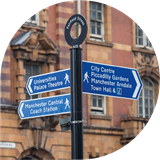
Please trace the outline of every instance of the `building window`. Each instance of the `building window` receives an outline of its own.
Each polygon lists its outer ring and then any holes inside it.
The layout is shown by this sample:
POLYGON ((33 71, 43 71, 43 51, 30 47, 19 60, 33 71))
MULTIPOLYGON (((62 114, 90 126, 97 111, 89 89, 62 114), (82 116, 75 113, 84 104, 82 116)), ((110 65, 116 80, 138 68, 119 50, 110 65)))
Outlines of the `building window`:
POLYGON ((90 2, 90 38, 94 40, 103 41, 104 39, 104 27, 103 12, 103 4, 94 2, 90 2))
POLYGON ((37 25, 39 25, 39 12, 35 14, 26 21, 26 23, 37 25))
POLYGON ((155 99, 154 92, 154 86, 153 82, 149 79, 147 78, 143 78, 145 79, 142 79, 143 84, 143 88, 140 94, 138 101, 138 117, 145 118, 150 118, 153 112, 155 102, 154 97, 155 99))
POLYGON ((152 45, 148 38, 141 28, 136 24, 136 45, 143 46, 144 48, 144 46, 148 47, 152 47, 152 45))
POLYGON ((105 98, 103 96, 91 95, 91 113, 100 114, 105 114, 105 98))
MULTIPOLYGON (((38 63, 39 64, 34 63, 36 64, 28 63, 24 63, 24 68, 26 71, 25 80, 26 84, 28 80, 29 78, 29 77, 33 76, 38 75, 41 73, 40 70, 40 64, 38 63)), ((28 93, 27 89, 25 87, 24 92, 26 95, 26 100, 31 99, 35 99, 40 97, 41 96, 37 94, 35 95, 31 95, 31 97, 28 93)))

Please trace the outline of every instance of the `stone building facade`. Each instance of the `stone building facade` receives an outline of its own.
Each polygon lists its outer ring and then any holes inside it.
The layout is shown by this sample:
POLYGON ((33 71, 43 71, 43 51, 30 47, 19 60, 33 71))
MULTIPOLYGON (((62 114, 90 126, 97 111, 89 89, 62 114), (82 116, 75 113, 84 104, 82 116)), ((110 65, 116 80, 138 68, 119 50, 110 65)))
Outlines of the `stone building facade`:
MULTIPOLYGON (((52 116, 25 120, 21 120, 17 112, 18 105, 23 100, 69 93, 70 89, 66 89, 54 92, 49 92, 34 96, 29 96, 25 88, 28 77, 39 74, 70 68, 70 48, 65 41, 64 34, 65 25, 68 19, 75 13, 80 13, 86 18, 88 25, 88 33, 84 42, 81 46, 83 49, 82 59, 88 61, 133 68, 137 69, 143 82, 143 88, 140 96, 138 100, 131 100, 109 97, 83 94, 83 114, 84 158, 86 159, 104 156, 109 154, 121 148, 135 138, 139 134, 146 124, 151 116, 157 101, 159 90, 159 74, 157 58, 151 44, 141 28, 136 23, 123 13, 107 5, 94 2, 77 0, 61 3, 51 6, 42 10, 33 16, 21 26, 12 39, 5 53, 1 68, 1 89, 0 140, 1 144, 0 149, 0 159, 5 160, 44 159, 71 159, 71 131, 61 132, 59 119, 70 115, 52 116), (8 144, 12 146, 3 147, 8 144)), ((70 34, 75 34, 73 29, 70 34)))

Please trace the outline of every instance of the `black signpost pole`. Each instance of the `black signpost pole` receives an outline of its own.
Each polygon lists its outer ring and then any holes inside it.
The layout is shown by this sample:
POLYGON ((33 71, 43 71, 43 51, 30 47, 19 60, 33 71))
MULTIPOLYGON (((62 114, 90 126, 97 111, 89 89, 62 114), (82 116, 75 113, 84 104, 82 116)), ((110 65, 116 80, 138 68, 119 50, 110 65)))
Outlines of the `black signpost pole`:
POLYGON ((83 16, 79 14, 76 14, 69 18, 69 19, 66 24, 65 29, 65 38, 67 43, 72 47, 70 50, 70 74, 71 94, 71 131, 72 159, 83 159, 83 123, 82 104, 82 50, 80 46, 83 42, 85 39, 87 32, 87 24, 86 20, 83 16), (75 39, 70 35, 71 28, 74 23, 78 23, 81 27, 81 33, 79 37, 75 39))
POLYGON ((82 112, 82 49, 80 48, 71 48, 70 51, 70 65, 71 73, 70 71, 71 77, 71 100, 71 135, 72 153, 72 159, 83 159, 83 133, 82 112))

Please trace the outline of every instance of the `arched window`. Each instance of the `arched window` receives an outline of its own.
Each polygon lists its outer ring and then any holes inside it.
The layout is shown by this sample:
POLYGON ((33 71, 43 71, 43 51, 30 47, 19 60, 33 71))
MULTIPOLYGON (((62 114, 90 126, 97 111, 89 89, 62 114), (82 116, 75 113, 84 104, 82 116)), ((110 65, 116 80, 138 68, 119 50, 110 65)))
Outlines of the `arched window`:
POLYGON ((153 111, 155 104, 155 98, 154 87, 154 83, 148 78, 143 78, 142 80, 143 84, 143 88, 139 97, 137 107, 138 105, 138 117, 146 118, 150 118, 153 112, 153 111))

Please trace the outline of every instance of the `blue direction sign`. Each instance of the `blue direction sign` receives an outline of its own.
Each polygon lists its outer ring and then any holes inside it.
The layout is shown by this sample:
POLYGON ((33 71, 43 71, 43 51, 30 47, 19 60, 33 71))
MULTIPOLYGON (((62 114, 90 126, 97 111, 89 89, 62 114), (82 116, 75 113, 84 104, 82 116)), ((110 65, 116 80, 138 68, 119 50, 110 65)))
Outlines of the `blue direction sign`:
POLYGON ((44 98, 35 99, 23 101, 22 100, 18 108, 18 112, 21 119, 25 119, 32 118, 48 116, 62 114, 70 113, 71 112, 70 95, 71 94, 66 94, 68 95, 62 95, 50 97, 44 98))
POLYGON ((58 90, 71 87, 70 86, 70 69, 65 69, 67 70, 63 70, 50 73, 44 74, 39 75, 30 77, 28 80, 26 87, 28 91, 29 94, 32 95, 46 92, 58 90))
POLYGON ((120 98, 133 99, 138 99, 140 92, 142 88, 142 83, 140 78, 136 69, 130 68, 121 67, 117 66, 94 63, 86 61, 83 61, 82 64, 83 87, 83 93, 91 94, 102 95, 120 98))

